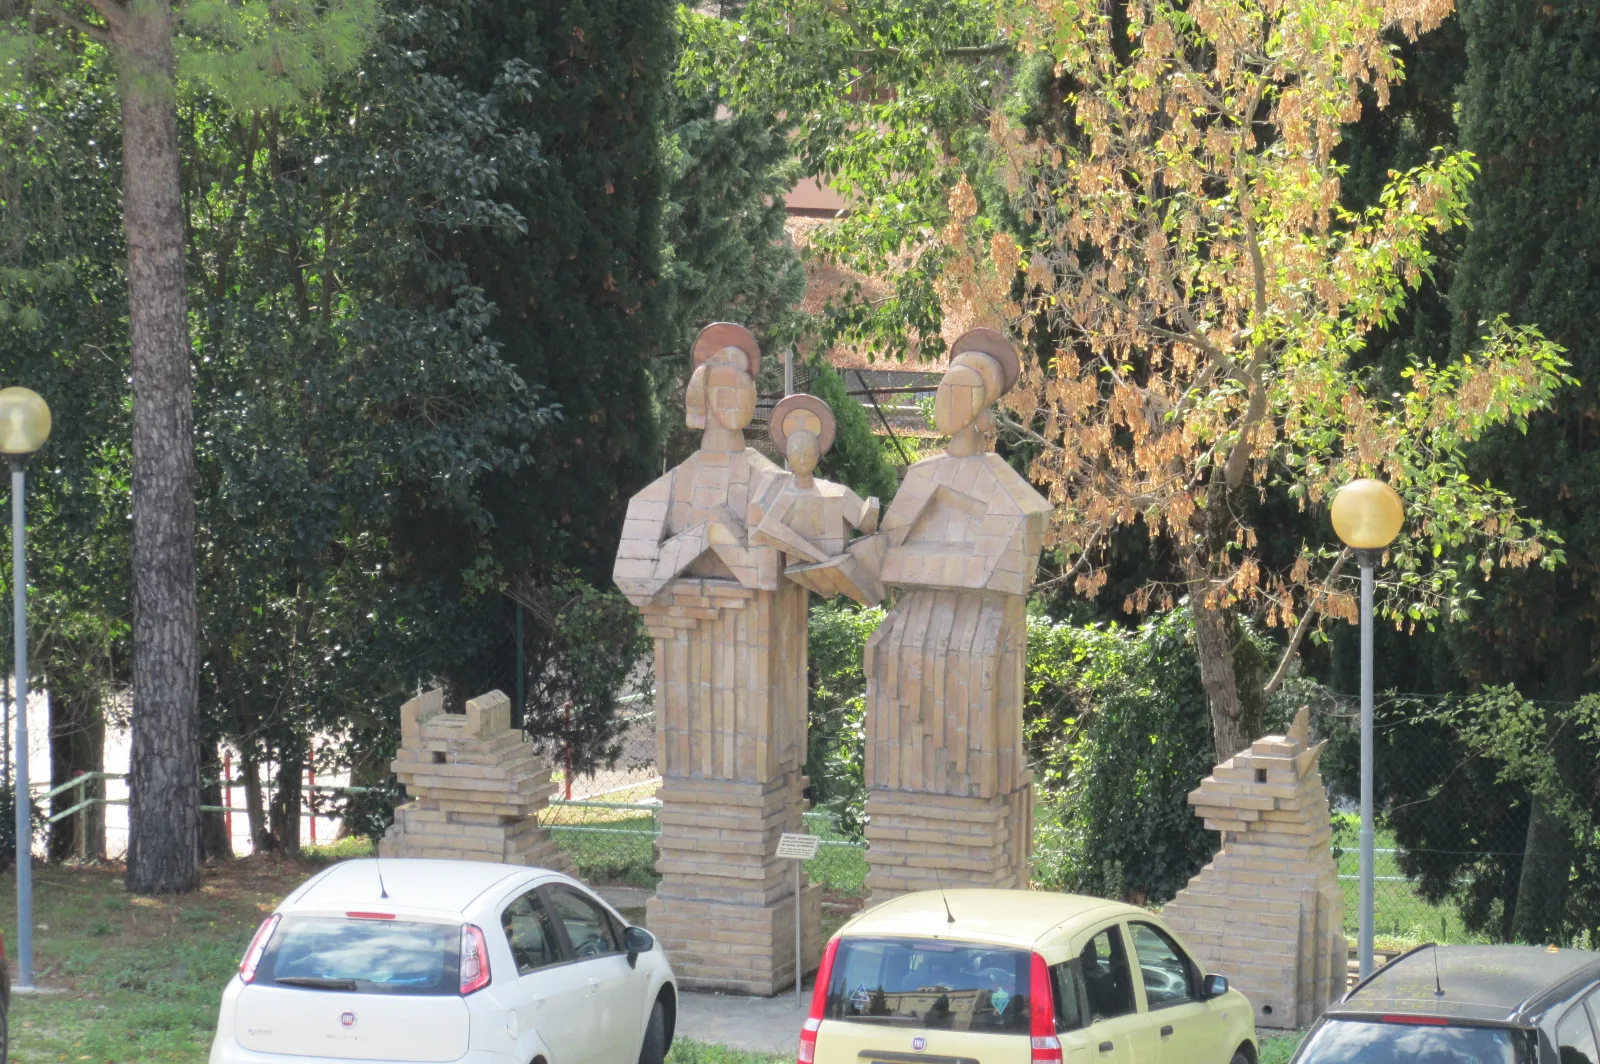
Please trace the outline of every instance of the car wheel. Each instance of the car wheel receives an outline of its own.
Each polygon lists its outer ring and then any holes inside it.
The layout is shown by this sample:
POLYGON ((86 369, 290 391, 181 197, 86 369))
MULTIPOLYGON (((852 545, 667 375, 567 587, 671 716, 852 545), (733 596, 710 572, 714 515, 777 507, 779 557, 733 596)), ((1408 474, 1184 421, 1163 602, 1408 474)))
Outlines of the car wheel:
POLYGON ((663 1064, 666 1051, 666 1029, 665 1012, 662 1004, 658 1000, 653 1006, 645 1032, 638 1064, 663 1064))
POLYGON ((1252 1064, 1251 1058, 1242 1050, 1235 1053, 1232 1058, 1230 1064, 1252 1064))

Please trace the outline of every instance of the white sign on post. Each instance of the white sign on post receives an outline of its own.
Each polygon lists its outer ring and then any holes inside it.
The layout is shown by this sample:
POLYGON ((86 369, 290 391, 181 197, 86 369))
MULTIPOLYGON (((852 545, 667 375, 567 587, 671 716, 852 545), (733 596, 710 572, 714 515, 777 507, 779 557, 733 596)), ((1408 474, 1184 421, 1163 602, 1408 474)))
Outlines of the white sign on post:
POLYGON ((776 853, 777 857, 804 861, 814 858, 822 840, 819 836, 795 833, 783 833, 780 838, 776 853))
POLYGON ((797 1005, 803 1009, 803 939, 802 935, 803 911, 802 899, 803 891, 802 868, 803 862, 814 858, 822 841, 819 836, 800 833, 783 833, 780 838, 775 856, 782 859, 791 859, 795 861, 795 913, 794 918, 795 940, 796 997, 797 1005))

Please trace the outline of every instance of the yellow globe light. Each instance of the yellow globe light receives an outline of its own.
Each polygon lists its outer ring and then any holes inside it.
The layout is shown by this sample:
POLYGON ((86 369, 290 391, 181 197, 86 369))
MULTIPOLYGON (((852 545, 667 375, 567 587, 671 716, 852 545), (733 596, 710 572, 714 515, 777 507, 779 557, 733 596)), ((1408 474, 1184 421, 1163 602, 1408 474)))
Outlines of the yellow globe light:
POLYGON ((1335 494, 1331 509, 1332 523, 1339 538, 1349 547, 1359 550, 1382 550, 1394 540, 1403 525, 1404 511, 1402 500, 1392 487, 1380 480, 1365 478, 1348 483, 1335 494))
POLYGON ((26 456, 37 452, 47 440, 51 429, 51 414, 45 400, 35 392, 25 387, 8 387, 0 391, 0 453, 13 456, 26 456))

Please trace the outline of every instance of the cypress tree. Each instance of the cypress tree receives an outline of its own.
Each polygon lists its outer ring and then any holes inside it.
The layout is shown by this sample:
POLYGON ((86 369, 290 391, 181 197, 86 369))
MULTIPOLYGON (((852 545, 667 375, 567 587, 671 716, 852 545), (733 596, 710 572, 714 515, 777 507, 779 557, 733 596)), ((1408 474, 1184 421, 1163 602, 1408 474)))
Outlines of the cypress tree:
MULTIPOLYGON (((1527 697, 1567 700, 1596 689, 1591 667, 1600 652, 1600 458, 1590 419, 1600 397, 1600 17, 1600 0, 1556 0, 1511 5, 1499 0, 1466 0, 1461 9, 1469 64, 1461 111, 1461 145, 1475 153, 1483 169, 1473 191, 1473 230, 1467 240, 1451 292, 1453 350, 1471 350, 1484 320, 1505 314, 1515 323, 1534 324, 1566 348, 1580 385, 1559 395, 1553 409, 1532 419, 1525 439, 1510 431, 1497 432, 1477 449, 1478 470, 1566 539, 1567 564, 1552 572, 1535 569, 1501 571, 1482 585, 1483 598, 1461 643, 1463 666, 1477 681, 1515 683, 1527 697)), ((1536 801, 1532 810, 1513 933, 1529 941, 1545 942, 1558 935, 1570 866, 1571 835, 1536 801)), ((1556 744, 1570 759, 1591 756, 1566 743, 1556 744)))
POLYGON ((441 253, 460 262, 498 309, 490 333, 527 385, 561 407, 563 421, 552 433, 550 447, 515 472, 499 476, 489 494, 493 529, 418 527, 414 552, 460 552, 462 540, 490 534, 504 571, 548 576, 570 569, 605 587, 627 497, 651 477, 657 451, 647 363, 661 342, 662 209, 666 176, 661 157, 662 124, 673 55, 671 0, 457 0, 453 7, 459 31, 436 47, 433 69, 476 92, 488 92, 498 81, 531 68, 535 85, 503 119, 538 136, 543 161, 532 160, 499 195, 522 215, 527 230, 516 236, 464 228, 445 243, 441 253))

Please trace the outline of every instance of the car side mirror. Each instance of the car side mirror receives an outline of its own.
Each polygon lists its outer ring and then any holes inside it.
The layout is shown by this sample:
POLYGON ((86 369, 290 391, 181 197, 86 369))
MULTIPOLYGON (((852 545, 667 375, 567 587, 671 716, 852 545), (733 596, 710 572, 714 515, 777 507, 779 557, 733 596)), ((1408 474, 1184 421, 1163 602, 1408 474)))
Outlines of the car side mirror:
POLYGON ((1230 985, 1226 977, 1215 974, 1205 976, 1203 987, 1203 997, 1208 1000, 1220 997, 1228 993, 1230 985))
POLYGON ((623 941, 630 967, 636 966, 638 954, 648 952, 655 947, 655 939, 648 931, 642 928, 629 926, 624 932, 623 941))

